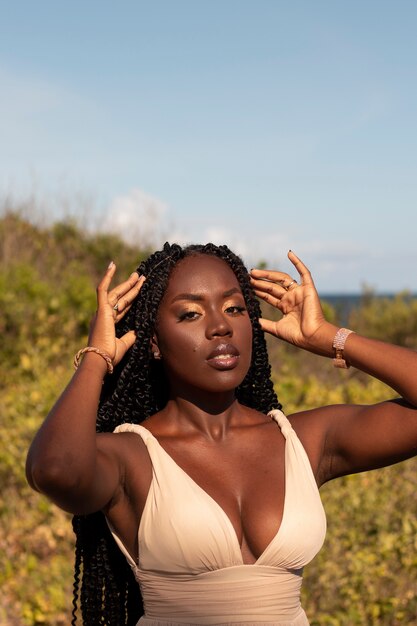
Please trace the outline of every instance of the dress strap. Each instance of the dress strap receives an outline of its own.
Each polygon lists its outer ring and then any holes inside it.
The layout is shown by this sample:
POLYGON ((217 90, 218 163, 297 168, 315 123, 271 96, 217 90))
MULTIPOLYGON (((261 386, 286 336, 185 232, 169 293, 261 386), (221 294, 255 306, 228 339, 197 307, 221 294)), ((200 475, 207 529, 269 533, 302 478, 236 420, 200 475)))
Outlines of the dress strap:
POLYGON ((294 432, 292 428, 291 424, 288 419, 282 411, 278 409, 272 409, 268 414, 268 416, 275 421, 276 421, 279 426, 284 437, 287 438, 287 436, 294 432))
POLYGON ((139 435, 146 444, 151 437, 153 440, 153 435, 149 430, 142 426, 138 424, 128 423, 123 423, 118 426, 114 429, 113 433, 128 432, 132 432, 139 435))
POLYGON ((160 476, 162 472, 170 474, 172 471, 172 463, 176 465, 172 458, 164 449, 160 444, 156 437, 146 428, 142 425, 129 423, 125 423, 116 427, 113 432, 115 433, 126 432, 134 433, 140 436, 146 447, 152 464, 153 473, 157 472, 160 476))

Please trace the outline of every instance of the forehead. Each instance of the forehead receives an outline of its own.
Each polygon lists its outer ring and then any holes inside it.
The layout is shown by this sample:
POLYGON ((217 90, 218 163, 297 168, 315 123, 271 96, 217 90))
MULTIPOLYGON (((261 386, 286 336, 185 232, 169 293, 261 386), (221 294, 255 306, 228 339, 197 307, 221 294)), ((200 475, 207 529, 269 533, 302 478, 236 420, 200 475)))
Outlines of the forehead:
POLYGON ((226 291, 233 288, 238 288, 240 291, 240 285, 233 271, 227 263, 221 259, 210 255, 200 254, 201 255, 190 256, 181 260, 174 269, 169 280, 165 296, 169 298, 179 292, 192 293, 197 293, 216 290, 226 291))

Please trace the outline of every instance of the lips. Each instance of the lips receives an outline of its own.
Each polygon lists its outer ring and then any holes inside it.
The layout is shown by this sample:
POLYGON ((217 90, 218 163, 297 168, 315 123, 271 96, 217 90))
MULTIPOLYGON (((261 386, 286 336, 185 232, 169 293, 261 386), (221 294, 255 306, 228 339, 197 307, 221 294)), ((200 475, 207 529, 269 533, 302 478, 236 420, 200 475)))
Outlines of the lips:
POLYGON ((219 344, 210 354, 207 359, 208 364, 216 369, 222 370, 233 369, 238 363, 240 356, 240 354, 236 347, 232 344, 219 344))

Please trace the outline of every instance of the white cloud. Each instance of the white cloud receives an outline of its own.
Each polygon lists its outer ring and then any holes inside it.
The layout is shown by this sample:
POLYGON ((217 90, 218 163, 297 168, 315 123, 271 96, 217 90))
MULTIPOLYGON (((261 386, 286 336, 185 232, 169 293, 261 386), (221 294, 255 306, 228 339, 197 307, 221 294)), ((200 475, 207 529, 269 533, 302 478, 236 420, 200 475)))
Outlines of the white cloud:
POLYGON ((166 230, 166 223, 167 205, 161 200, 148 194, 141 189, 135 188, 125 195, 114 198, 102 223, 102 229, 107 232, 111 232, 119 235, 127 242, 133 245, 150 246, 159 246, 166 230))
POLYGON ((296 277, 296 272, 287 257, 289 247, 299 256, 311 271, 319 293, 360 292, 363 282, 382 292, 393 291, 413 287, 414 281, 398 280, 398 272, 384 262, 383 251, 377 251, 361 240, 343 239, 334 240, 313 236, 310 229, 304 230, 301 225, 296 229, 274 231, 267 222, 248 224, 244 219, 235 221, 230 218, 219 219, 214 212, 211 219, 201 215, 179 222, 163 201, 150 195, 139 189, 134 189, 127 194, 114 199, 104 220, 103 227, 119 234, 133 244, 143 244, 159 249, 165 240, 182 244, 213 242, 217 245, 225 244, 242 257, 248 269, 263 260, 270 269, 278 269, 296 277))
POLYGON ((182 225, 171 230, 168 240, 183 245, 194 243, 200 243, 204 244, 209 242, 219 245, 227 245, 232 251, 240 256, 248 267, 253 267, 261 261, 265 261, 271 267, 281 266, 283 261, 286 257, 288 237, 285 233, 277 234, 271 234, 253 230, 249 231, 240 224, 236 226, 232 226, 229 219, 227 224, 222 224, 216 219, 217 224, 207 225, 208 220, 204 219, 182 225))

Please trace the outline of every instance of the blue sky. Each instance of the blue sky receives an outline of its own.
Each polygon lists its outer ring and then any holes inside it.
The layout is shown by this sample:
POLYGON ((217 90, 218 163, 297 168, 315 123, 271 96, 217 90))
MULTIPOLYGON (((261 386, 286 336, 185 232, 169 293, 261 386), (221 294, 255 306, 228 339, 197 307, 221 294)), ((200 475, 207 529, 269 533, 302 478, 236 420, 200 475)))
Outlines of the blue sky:
POLYGON ((68 2, 0 0, 0 195, 18 200, 34 194, 41 209, 52 219, 68 212, 80 215, 90 226, 121 231, 128 239, 159 244, 164 240, 225 242, 239 252, 250 266, 263 259, 271 266, 289 270, 285 252, 291 247, 310 267, 321 292, 359 292, 364 284, 383 292, 407 289, 417 292, 417 48, 417 3, 413 1, 227 0, 77 1, 68 2))

